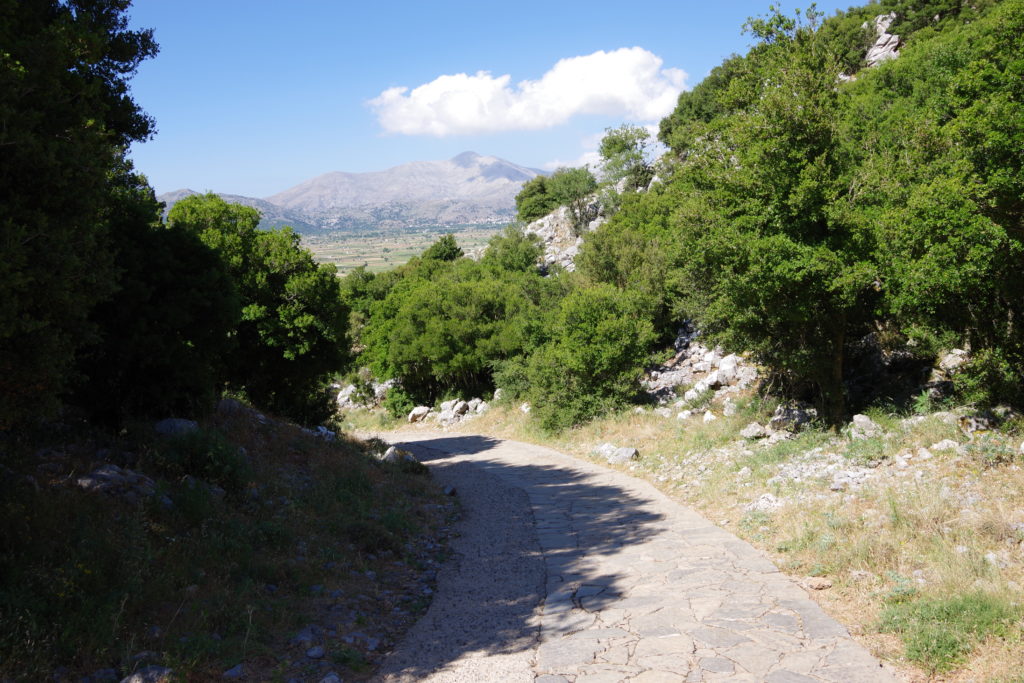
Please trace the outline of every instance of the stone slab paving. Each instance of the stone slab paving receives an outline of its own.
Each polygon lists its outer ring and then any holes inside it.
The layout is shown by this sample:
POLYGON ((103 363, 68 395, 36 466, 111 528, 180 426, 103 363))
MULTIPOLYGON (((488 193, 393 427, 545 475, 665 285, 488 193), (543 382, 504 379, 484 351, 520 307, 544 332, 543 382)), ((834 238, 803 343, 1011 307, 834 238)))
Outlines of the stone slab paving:
POLYGON ((897 679, 760 552, 639 479, 538 446, 477 436, 418 431, 384 435, 387 440, 404 444, 430 466, 440 482, 456 488, 466 514, 453 549, 456 556, 442 571, 432 607, 385 662, 378 676, 382 681, 532 681, 551 683, 750 681, 793 683, 808 681, 893 681, 897 679))

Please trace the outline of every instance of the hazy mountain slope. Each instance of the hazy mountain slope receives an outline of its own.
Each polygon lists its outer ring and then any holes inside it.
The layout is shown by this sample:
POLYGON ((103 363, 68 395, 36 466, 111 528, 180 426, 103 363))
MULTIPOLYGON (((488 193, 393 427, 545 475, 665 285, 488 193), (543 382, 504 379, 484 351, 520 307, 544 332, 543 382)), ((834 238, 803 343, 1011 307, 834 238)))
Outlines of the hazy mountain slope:
POLYGON ((325 227, 343 227, 360 224, 372 224, 382 228, 426 224, 497 222, 511 219, 514 214, 514 198, 524 182, 536 176, 539 172, 497 158, 466 152, 449 160, 413 162, 377 172, 359 173, 333 172, 316 177, 268 198, 269 202, 289 210, 302 211, 313 221, 325 227))
MULTIPOLYGON (((262 218, 259 226, 263 229, 273 229, 285 226, 291 226, 297 233, 304 234, 320 232, 320 227, 314 223, 309 221, 302 212, 288 210, 262 199, 230 194, 218 193, 221 198, 228 202, 250 206, 260 211, 262 218)), ((199 193, 190 189, 182 189, 158 195, 157 199, 165 204, 165 216, 177 201, 199 193)))
MULTIPOLYGON (((399 230, 409 227, 482 223, 501 223, 513 220, 515 213, 515 197, 524 182, 542 173, 495 157, 465 152, 449 160, 412 162, 377 172, 357 173, 335 172, 320 175, 284 191, 262 199, 220 193, 224 200, 258 208, 263 216, 262 227, 268 228, 290 225, 299 233, 315 233, 321 230, 399 230)), ((179 199, 196 193, 191 190, 179 190, 158 196, 169 208, 179 199)))

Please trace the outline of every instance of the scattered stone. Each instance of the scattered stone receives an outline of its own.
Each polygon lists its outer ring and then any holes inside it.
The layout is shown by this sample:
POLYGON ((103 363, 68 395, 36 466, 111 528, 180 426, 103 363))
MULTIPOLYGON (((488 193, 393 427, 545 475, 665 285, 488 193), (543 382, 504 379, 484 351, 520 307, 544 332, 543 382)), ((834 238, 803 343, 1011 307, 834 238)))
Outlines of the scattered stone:
POLYGON ((717 419, 717 417, 709 410, 704 412, 704 414, 702 419, 703 423, 707 424, 717 419))
POLYGON ((456 495, 457 491, 455 487, 450 486, 446 486, 443 490, 444 495, 451 497, 456 495))
POLYGON ((992 566, 1001 569, 1008 567, 1008 562, 1002 557, 996 553, 990 551, 984 555, 985 561, 992 566))
POLYGON ((949 375, 953 374, 958 369, 966 363, 968 359, 968 355, 966 351, 962 349, 953 349, 941 357, 937 363, 937 367, 949 375))
POLYGON ((850 431, 850 437, 853 439, 866 439, 881 435, 883 431, 881 427, 866 415, 859 414, 854 416, 849 427, 850 431))
POLYGON ((819 591, 828 589, 832 587, 833 583, 830 579, 823 577, 806 577, 803 584, 809 589, 819 591))
POLYGON ((142 474, 129 469, 123 469, 113 464, 104 464, 87 475, 77 478, 75 483, 79 488, 92 493, 104 493, 116 496, 129 503, 137 503, 143 498, 152 497, 156 492, 156 485, 153 480, 142 474))
POLYGON ((166 667, 154 665, 150 665, 142 668, 121 680, 120 683, 166 683, 171 680, 173 673, 172 669, 166 667))
POLYGON ((817 415, 816 409, 811 408, 807 408, 794 404, 788 405, 781 405, 777 407, 768 425, 772 431, 796 431, 809 424, 817 415))
POLYGON ((228 679, 236 679, 244 677, 245 673, 244 664, 239 664, 223 672, 222 677, 228 679))
POLYGON ((751 511, 760 512, 772 512, 782 507, 782 503, 771 493, 764 493, 759 498, 747 505, 744 509, 749 512, 751 511))
POLYGON ((459 400, 452 406, 452 412, 456 415, 465 415, 469 410, 469 403, 463 400, 459 400))
POLYGON ((849 574, 851 579, 858 582, 868 580, 872 580, 876 578, 875 574, 866 570, 862 570, 854 569, 855 570, 850 570, 849 574))
POLYGON ((325 649, 321 646, 317 645, 308 649, 305 654, 308 658, 313 659, 319 659, 323 658, 325 654, 325 649))
POLYGON ((928 450, 933 451, 938 451, 957 450, 959 446, 958 442, 949 439, 945 439, 930 446, 928 450))
POLYGON ((528 402, 524 402, 519 406, 519 410, 525 414, 529 414, 531 409, 531 407, 529 403, 528 402))
POLYGON ((342 680, 337 672, 331 672, 327 673, 324 677, 320 679, 319 683, 342 683, 342 680))
POLYGON ((193 420, 178 418, 166 418, 154 424, 154 430, 161 435, 174 437, 193 433, 199 430, 199 424, 193 420))
POLYGON ((216 414, 223 416, 248 416, 253 412, 251 408, 240 401, 233 398, 221 398, 216 407, 216 414))
POLYGON ((403 462, 419 462, 417 458, 410 452, 404 449, 401 449, 395 446, 390 446, 385 452, 382 458, 382 461, 392 464, 399 464, 403 462))
POLYGON ((431 412, 431 408, 427 406, 417 406, 408 414, 408 423, 415 423, 424 420, 431 412))
POLYGON ((636 448, 626 447, 619 447, 621 448, 616 448, 610 456, 606 457, 606 461, 610 464, 623 464, 639 459, 639 452, 636 448))
POLYGON ((659 416, 666 418, 672 417, 672 410, 666 407, 660 407, 653 410, 654 413, 659 416))
POLYGON ((756 422, 752 422, 740 431, 740 437, 752 440, 765 438, 769 434, 763 426, 756 422))
POLYGON ((731 399, 726 399, 723 404, 723 415, 728 417, 736 414, 738 409, 736 403, 731 399))
POLYGON ((686 420, 693 416, 693 412, 690 410, 684 410, 680 412, 676 416, 678 420, 686 420))

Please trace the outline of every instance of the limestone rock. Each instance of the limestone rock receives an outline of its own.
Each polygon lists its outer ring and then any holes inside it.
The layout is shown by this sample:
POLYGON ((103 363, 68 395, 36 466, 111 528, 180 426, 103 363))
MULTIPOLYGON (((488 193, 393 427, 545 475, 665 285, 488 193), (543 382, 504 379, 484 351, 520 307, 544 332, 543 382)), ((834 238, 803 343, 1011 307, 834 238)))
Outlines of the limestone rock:
POLYGON ((601 457, 610 464, 624 464, 628 462, 639 458, 639 453, 636 448, 624 447, 617 447, 613 444, 607 442, 597 446, 593 449, 592 453, 601 457))
POLYGON ((155 423, 154 428, 157 433, 164 436, 179 436, 193 433, 199 430, 199 426, 196 421, 179 418, 167 418, 155 423))
POLYGON ((816 577, 812 576, 810 577, 806 577, 803 584, 809 589, 819 591, 828 589, 832 587, 833 583, 831 580, 824 577, 816 577))
POLYGON ((867 416, 860 414, 854 415, 850 426, 850 435, 852 439, 866 439, 879 436, 883 433, 882 428, 867 416))
POLYGON ((156 665, 150 665, 140 669, 132 674, 122 679, 120 683, 165 683, 171 680, 173 672, 170 668, 156 665))
POLYGON ((769 427, 774 431, 795 431, 809 424, 817 415, 816 409, 810 408, 806 408, 793 404, 791 405, 781 405, 777 407, 769 423, 769 427))
POLYGON ((740 431, 740 436, 746 439, 760 439, 765 438, 769 434, 763 426, 756 422, 752 422, 740 431))
POLYGON ((745 506, 745 511, 768 512, 772 512, 783 506, 782 504, 772 493, 764 493, 756 500, 745 506))
POLYGON ((410 452, 392 445, 385 452, 382 458, 382 461, 392 464, 399 464, 403 462, 419 462, 417 458, 410 452))
POLYGON ((899 57, 900 36, 888 33, 888 31, 896 17, 895 12, 890 13, 876 16, 874 20, 874 25, 877 38, 875 42, 868 51, 865 57, 865 62, 868 67, 873 67, 887 60, 899 57))
POLYGON ((610 464, 623 464, 639 459, 639 453, 636 448, 626 447, 615 448, 617 449, 605 460, 610 464))
POLYGON ((431 408, 427 406, 417 406, 408 414, 408 423, 415 423, 424 420, 431 411, 431 408))
POLYGON ((469 410, 469 403, 463 400, 459 400, 453 405, 452 409, 453 413, 460 416, 466 414, 469 410))

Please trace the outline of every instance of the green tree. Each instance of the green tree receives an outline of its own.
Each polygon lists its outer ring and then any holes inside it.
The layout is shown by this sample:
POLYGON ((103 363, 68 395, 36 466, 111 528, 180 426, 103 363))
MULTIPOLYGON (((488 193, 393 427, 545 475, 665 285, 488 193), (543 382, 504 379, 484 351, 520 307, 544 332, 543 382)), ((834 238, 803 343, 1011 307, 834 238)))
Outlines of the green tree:
POLYGON ((529 347, 540 319, 537 305, 540 276, 535 273, 497 271, 466 259, 429 272, 412 274, 395 286, 384 300, 376 304, 363 338, 367 346, 366 358, 380 375, 399 379, 404 390, 419 401, 431 401, 448 393, 481 393, 493 389, 492 370, 495 363, 520 354, 529 347))
POLYGON ((341 302, 340 285, 333 266, 316 264, 311 254, 300 246, 300 238, 287 228, 271 231, 258 231, 259 214, 255 209, 227 203, 212 193, 179 200, 167 218, 172 227, 197 234, 204 243, 216 250, 227 265, 241 297, 242 318, 236 331, 237 349, 229 360, 228 376, 230 384, 241 389, 257 404, 307 423, 323 420, 330 411, 322 390, 331 375, 342 370, 349 360, 347 333, 348 311, 341 302))
POLYGON ((877 269, 872 258, 872 233, 841 210, 850 186, 844 182, 850 163, 839 133, 846 91, 836 85, 841 66, 816 29, 817 15, 810 10, 806 23, 775 13, 747 24, 760 42, 747 58, 747 72, 731 79, 728 112, 706 123, 690 122, 672 141, 686 158, 674 181, 680 202, 673 215, 680 228, 681 249, 689 256, 683 268, 689 307, 707 332, 728 346, 753 351, 762 362, 813 388, 824 417, 837 425, 844 417, 846 406, 843 378, 848 342, 866 335, 875 316, 877 269))
POLYGON ((857 190, 856 201, 847 207, 852 220, 875 227, 878 258, 888 314, 911 335, 957 335, 974 353, 973 365, 962 374, 968 399, 986 403, 1001 401, 1024 402, 1024 337, 1019 322, 1024 314, 1024 233, 1024 62, 1024 2, 1012 0, 1000 4, 970 23, 948 21, 941 31, 921 31, 899 59, 867 72, 849 87, 852 99, 844 130, 859 163, 850 182, 857 190))
POLYGON ((572 219, 574 230, 578 235, 595 216, 591 206, 591 196, 597 189, 597 182, 590 170, 584 166, 579 168, 561 168, 555 171, 546 181, 547 192, 554 198, 557 206, 567 206, 572 219))
POLYGON ((543 255, 543 249, 541 241, 537 235, 525 233, 520 226, 510 225, 502 233, 492 237, 482 258, 481 263, 501 270, 519 272, 536 272, 543 255))
POLYGON ((527 223, 534 221, 545 216, 558 207, 558 203, 555 197, 548 191, 548 182, 546 176, 538 175, 523 184, 522 188, 515 198, 518 220, 527 223))
POLYGON ((77 349, 91 338, 94 331, 87 321, 92 307, 115 289, 115 275, 104 216, 117 191, 110 179, 130 142, 148 139, 153 125, 129 96, 128 82, 141 61, 157 53, 151 32, 127 30, 127 0, 0 0, 0 243, 0 399, 0 429, 54 412, 66 386, 77 349))
POLYGON ((445 234, 423 252, 422 259, 440 261, 454 261, 464 256, 464 252, 458 245, 453 234, 445 234))
POLYGON ((624 124, 614 129, 608 128, 600 144, 599 151, 601 157, 604 181, 614 185, 621 180, 626 179, 625 191, 629 192, 648 188, 654 173, 652 161, 649 157, 648 144, 650 135, 646 129, 640 126, 624 124))
POLYGON ((94 309, 89 319, 99 331, 96 341, 81 350, 76 367, 81 382, 72 398, 75 404, 99 421, 118 426, 130 418, 201 414, 209 410, 224 379, 224 361, 235 347, 231 334, 240 319, 240 308, 235 286, 217 254, 194 235, 179 229, 168 229, 160 223, 161 207, 143 178, 125 172, 107 220, 116 246, 115 266, 119 274, 117 292, 94 309))
POLYGON ((648 349, 654 338, 651 326, 630 296, 609 285, 574 288, 562 301, 549 323, 551 340, 533 352, 528 361, 526 372, 529 387, 527 394, 532 406, 532 414, 544 429, 555 430, 579 424, 625 404, 636 395, 648 349))

